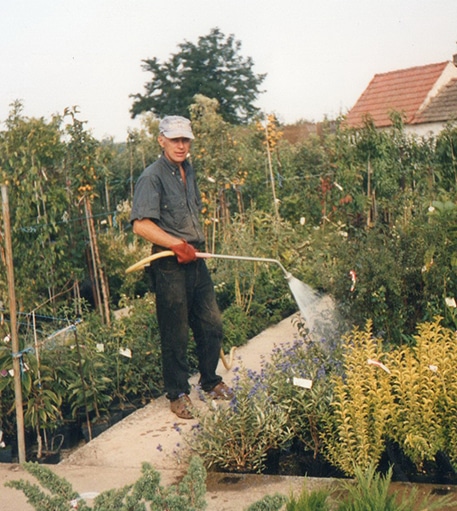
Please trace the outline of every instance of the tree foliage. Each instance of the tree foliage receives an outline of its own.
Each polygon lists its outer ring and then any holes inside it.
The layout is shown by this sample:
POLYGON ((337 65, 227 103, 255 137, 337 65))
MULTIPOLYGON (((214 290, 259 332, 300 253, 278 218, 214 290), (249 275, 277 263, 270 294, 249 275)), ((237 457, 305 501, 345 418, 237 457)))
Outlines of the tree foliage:
POLYGON ((266 75, 253 73, 253 60, 240 55, 241 43, 232 35, 226 36, 217 28, 213 28, 208 35, 199 37, 197 44, 187 41, 178 45, 181 51, 172 55, 168 61, 162 63, 155 57, 144 60, 143 70, 152 73, 152 79, 145 86, 145 94, 135 94, 131 113, 133 117, 143 112, 152 112, 159 117, 170 114, 188 116, 190 107, 196 94, 201 94, 219 102, 221 114, 225 121, 236 124, 243 123, 251 119, 259 111, 253 104, 260 92, 259 88, 266 75))
MULTIPOLYGON (((12 213, 11 225, 16 268, 20 268, 20 273, 17 277, 23 283, 21 291, 17 293, 19 308, 44 301, 62 287, 68 279, 70 267, 67 251, 70 232, 66 229, 65 214, 68 210, 68 198, 63 184, 65 179, 64 158, 64 146, 61 141, 60 119, 56 117, 49 123, 42 119, 27 119, 21 115, 22 105, 17 101, 13 106, 9 117, 6 122, 7 130, 0 133, 0 146, 1 176, 3 183, 9 184, 9 200, 12 213)), ((8 303, 5 294, 1 292, 2 303, 8 303)))

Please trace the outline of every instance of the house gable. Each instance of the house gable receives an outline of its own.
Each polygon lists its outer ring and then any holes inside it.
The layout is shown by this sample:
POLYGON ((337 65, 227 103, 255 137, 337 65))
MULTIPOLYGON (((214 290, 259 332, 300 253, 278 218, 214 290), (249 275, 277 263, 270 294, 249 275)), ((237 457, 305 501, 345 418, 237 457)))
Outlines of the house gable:
POLYGON ((419 124, 457 120, 457 78, 453 78, 448 84, 443 87, 437 95, 430 100, 429 104, 413 118, 412 124, 419 124))
POLYGON ((421 66, 375 75, 366 89, 346 116, 346 124, 352 127, 359 127, 363 124, 364 118, 368 115, 372 118, 375 126, 379 128, 391 126, 390 113, 396 110, 404 115, 406 124, 420 122, 419 112, 425 113, 425 109, 437 95, 452 79, 457 78, 457 67, 451 62, 440 63, 421 66))

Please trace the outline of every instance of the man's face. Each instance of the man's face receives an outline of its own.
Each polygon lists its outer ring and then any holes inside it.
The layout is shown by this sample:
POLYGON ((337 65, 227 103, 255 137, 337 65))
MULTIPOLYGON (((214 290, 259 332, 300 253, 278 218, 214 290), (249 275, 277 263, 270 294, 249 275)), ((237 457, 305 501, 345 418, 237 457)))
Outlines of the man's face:
POLYGON ((178 138, 168 138, 162 135, 160 135, 158 139, 159 143, 163 150, 166 158, 173 163, 180 165, 186 158, 189 152, 191 144, 191 139, 182 137, 178 138))

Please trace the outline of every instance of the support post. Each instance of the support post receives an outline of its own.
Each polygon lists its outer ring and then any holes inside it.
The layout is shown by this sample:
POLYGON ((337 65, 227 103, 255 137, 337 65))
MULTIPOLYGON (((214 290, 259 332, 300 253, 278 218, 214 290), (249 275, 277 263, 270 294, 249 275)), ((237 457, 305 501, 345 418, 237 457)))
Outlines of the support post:
POLYGON ((26 455, 24 425, 21 374, 19 351, 20 353, 17 325, 17 316, 14 277, 14 272, 10 223, 10 216, 7 185, 1 184, 2 207, 4 227, 5 249, 9 302, 10 318, 10 328, 13 359, 15 399, 17 429, 18 451, 18 458, 20 464, 26 461, 26 455))

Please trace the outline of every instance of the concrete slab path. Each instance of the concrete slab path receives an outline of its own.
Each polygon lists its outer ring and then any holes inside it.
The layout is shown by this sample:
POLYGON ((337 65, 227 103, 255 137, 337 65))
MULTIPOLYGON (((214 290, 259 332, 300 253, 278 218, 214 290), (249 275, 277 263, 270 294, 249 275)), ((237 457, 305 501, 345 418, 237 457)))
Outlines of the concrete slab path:
MULTIPOLYGON (((91 498, 102 491, 123 486, 134 482, 141 474, 141 462, 149 462, 161 475, 161 484, 165 486, 177 483, 187 471, 187 456, 189 448, 183 445, 182 433, 189 432, 197 420, 181 420, 170 412, 168 402, 165 397, 160 397, 127 417, 88 443, 77 449, 57 465, 46 465, 57 474, 66 478, 87 502, 92 502, 91 498)), ((304 481, 302 477, 237 475, 229 477, 225 474, 210 473, 207 482, 207 511, 241 511, 267 494, 282 493, 287 495, 291 490, 300 491, 304 481)), ((298 335, 296 314, 269 328, 251 340, 244 346, 237 349, 233 368, 242 366, 259 372, 264 361, 268 360, 274 348, 284 343, 292 342, 298 335)), ((21 492, 3 486, 3 482, 20 479, 35 480, 17 464, 0 464, 0 511, 34 511, 21 492)), ((197 383, 198 376, 193 376, 190 381, 193 387, 191 398, 196 407, 204 407, 208 405, 201 401, 194 387, 197 383)), ((220 362, 218 372, 229 385, 235 376, 234 370, 227 370, 220 362)))

